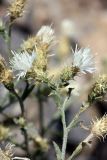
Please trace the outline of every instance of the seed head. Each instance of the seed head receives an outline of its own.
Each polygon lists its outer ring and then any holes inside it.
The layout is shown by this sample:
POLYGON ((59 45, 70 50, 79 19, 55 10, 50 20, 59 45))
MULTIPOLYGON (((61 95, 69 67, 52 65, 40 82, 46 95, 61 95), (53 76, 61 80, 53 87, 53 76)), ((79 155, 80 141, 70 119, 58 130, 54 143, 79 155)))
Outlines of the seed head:
POLYGON ((91 90, 88 97, 88 101, 91 103, 98 101, 102 101, 103 100, 105 95, 106 95, 107 91, 107 76, 105 75, 101 75, 103 76, 99 76, 98 80, 96 81, 91 90))
POLYGON ((13 154, 13 149, 14 145, 9 143, 9 145, 8 143, 4 149, 1 149, 0 147, 0 159, 5 160, 12 160, 13 154))
POLYGON ((105 114, 102 118, 98 119, 96 118, 95 122, 94 119, 91 124, 91 132, 94 136, 99 137, 103 137, 104 138, 107 134, 107 114, 105 114))
POLYGON ((12 22, 16 19, 22 16, 23 14, 25 4, 26 0, 15 0, 15 1, 11 3, 10 7, 8 9, 11 21, 12 22))

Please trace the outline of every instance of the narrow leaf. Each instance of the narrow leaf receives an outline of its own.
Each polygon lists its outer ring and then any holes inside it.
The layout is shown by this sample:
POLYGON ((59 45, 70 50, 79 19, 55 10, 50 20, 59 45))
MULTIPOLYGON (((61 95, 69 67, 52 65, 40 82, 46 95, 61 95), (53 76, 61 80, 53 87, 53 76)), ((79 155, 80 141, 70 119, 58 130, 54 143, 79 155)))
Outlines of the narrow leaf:
POLYGON ((61 151, 58 145, 54 142, 53 142, 56 154, 57 158, 57 160, 61 160, 61 151))

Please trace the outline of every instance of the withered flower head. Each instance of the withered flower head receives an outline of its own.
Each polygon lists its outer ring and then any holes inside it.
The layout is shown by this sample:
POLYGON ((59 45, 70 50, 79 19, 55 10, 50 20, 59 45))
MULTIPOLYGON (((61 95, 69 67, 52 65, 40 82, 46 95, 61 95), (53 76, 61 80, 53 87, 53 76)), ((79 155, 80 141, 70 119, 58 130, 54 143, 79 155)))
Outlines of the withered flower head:
POLYGON ((0 57, 0 83, 4 83, 6 85, 10 84, 11 83, 12 83, 13 78, 12 71, 8 68, 4 59, 1 55, 0 57))
POLYGON ((25 4, 26 0, 15 0, 15 1, 11 3, 10 7, 8 8, 10 17, 11 18, 11 22, 12 22, 16 19, 22 16, 23 14, 25 4))
POLYGON ((13 149, 14 145, 12 144, 7 144, 5 148, 6 149, 1 149, 0 147, 0 159, 5 160, 12 160, 13 154, 13 149))
POLYGON ((103 76, 99 76, 98 80, 96 81, 91 90, 88 97, 88 101, 91 103, 98 101, 102 101, 107 92, 107 76, 105 75, 101 75, 103 76))
POLYGON ((107 134, 107 114, 105 114, 102 118, 98 119, 96 118, 95 122, 94 119, 91 124, 91 132, 94 136, 99 137, 103 137, 104 138, 107 134))

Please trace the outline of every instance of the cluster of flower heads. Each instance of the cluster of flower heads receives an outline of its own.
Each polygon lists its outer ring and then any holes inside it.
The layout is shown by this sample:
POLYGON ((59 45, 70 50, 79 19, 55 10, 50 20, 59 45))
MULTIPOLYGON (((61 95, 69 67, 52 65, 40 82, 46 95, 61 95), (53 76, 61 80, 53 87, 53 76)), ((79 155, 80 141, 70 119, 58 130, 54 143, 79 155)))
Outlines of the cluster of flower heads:
MULTIPOLYGON (((55 75, 48 66, 49 54, 50 54, 52 50, 50 49, 55 48, 55 46, 57 41, 56 38, 55 33, 51 26, 42 26, 35 36, 29 38, 25 41, 23 43, 21 46, 20 51, 12 51, 12 55, 10 59, 10 65, 8 68, 5 61, 1 56, 0 58, 1 74, 0 78, 0 82, 6 84, 6 85, 13 81, 13 75, 18 78, 18 80, 21 78, 25 78, 29 80, 32 80, 37 84, 42 82, 50 84, 52 89, 56 82, 57 83, 59 88, 67 87, 65 89, 69 90, 69 88, 74 89, 74 77, 79 73, 83 73, 83 74, 96 72, 95 71, 94 56, 89 48, 85 48, 77 49, 77 45, 76 48, 73 52, 73 56, 71 59, 71 63, 70 63, 64 67, 57 68, 57 70, 61 70, 60 71, 56 77, 56 79, 54 79, 55 75)), ((75 86, 77 85, 76 83, 75 86)))
MULTIPOLYGON (((13 52, 12 50, 12 57, 10 60, 10 65, 11 69, 8 69, 4 60, 1 56, 0 59, 0 69, 1 67, 0 73, 1 71, 0 82, 3 83, 8 84, 12 79, 13 78, 12 71, 16 73, 16 77, 19 79, 23 77, 37 81, 41 82, 45 81, 50 80, 50 78, 48 66, 48 54, 49 54, 51 50, 55 45, 57 41, 56 39, 54 30, 49 26, 42 26, 35 36, 29 38, 25 41, 23 43, 21 46, 21 51, 19 52, 13 52)), ((68 65, 63 68, 60 72, 58 76, 59 78, 59 87, 61 87, 66 86, 67 88, 72 87, 70 83, 71 81, 74 85, 73 81, 75 76, 79 73, 84 73, 82 74, 90 73, 94 73, 96 69, 95 67, 94 56, 91 52, 91 48, 84 48, 78 49, 77 46, 73 52, 72 63, 68 65)), ((92 103, 98 100, 102 100, 105 94, 106 94, 107 88, 106 78, 102 76, 95 82, 95 83, 92 88, 89 95, 88 100, 92 103)), ((15 0, 10 6, 8 10, 10 17, 12 21, 22 16, 22 15, 26 0, 15 0)), ((52 78, 52 73, 51 76, 52 78)))
MULTIPOLYGON (((55 76, 53 72, 49 67, 48 69, 48 56, 50 52, 50 50, 55 45, 57 41, 55 35, 55 33, 51 26, 42 26, 34 38, 29 38, 22 44, 20 52, 16 52, 12 51, 12 56, 10 59, 10 67, 11 69, 8 68, 5 61, 1 56, 0 59, 0 69, 1 67, 0 73, 1 71, 0 78, 0 82, 6 84, 7 84, 13 81, 13 73, 15 73, 15 77, 19 78, 18 79, 22 78, 26 78, 29 80, 33 80, 36 85, 37 81, 38 83, 45 82, 51 85, 53 82, 58 84, 57 86, 60 88, 66 87, 65 89, 69 90, 69 88, 74 89, 74 81, 75 76, 79 73, 84 73, 82 74, 90 73, 94 73, 96 69, 95 67, 94 56, 91 52, 90 48, 84 48, 78 49, 77 46, 73 52, 73 56, 71 59, 71 63, 60 69, 59 68, 56 70, 60 70, 60 71, 56 77, 55 82, 54 79, 55 76), (28 46, 26 45, 29 44, 28 46), (49 73, 52 72, 51 74, 49 73)), ((99 99, 100 100, 103 98, 106 93, 107 89, 107 82, 106 76, 101 76, 93 86, 91 90, 89 95, 88 100, 93 103, 95 101, 99 99)))
MULTIPOLYGON (((12 56, 10 59, 10 67, 11 69, 8 68, 5 61, 1 56, 0 59, 0 65, 1 71, 0 69, 1 74, 0 79, 1 83, 3 83, 7 84, 12 81, 13 76, 12 72, 14 72, 16 77, 19 79, 22 78, 33 79, 36 83, 37 81, 42 82, 54 79, 54 73, 50 74, 49 74, 51 69, 49 68, 48 67, 48 56, 51 50, 50 50, 54 45, 54 48, 57 41, 55 35, 55 33, 51 26, 42 26, 35 36, 27 39, 21 46, 21 50, 17 52, 12 51, 12 56)), ((76 45, 75 51, 74 49, 71 63, 67 65, 60 70, 59 75, 55 78, 58 79, 59 87, 63 87, 63 86, 72 88, 71 83, 70 85, 71 81, 74 85, 73 81, 75 76, 79 73, 84 73, 82 74, 90 73, 94 73, 96 69, 95 67, 94 56, 91 52, 90 48, 84 48, 78 49, 76 45)), ((88 99, 88 100, 92 102, 98 99, 99 98, 100 100, 102 96, 105 95, 107 89, 106 84, 106 79, 103 77, 97 81, 93 87, 88 99)))
POLYGON ((47 63, 48 53, 50 49, 55 43, 55 39, 54 30, 49 26, 43 26, 38 32, 35 38, 31 38, 24 42, 22 46, 22 51, 20 53, 14 52, 12 51, 13 56, 10 61, 11 67, 13 71, 15 71, 20 72, 16 75, 20 78, 21 77, 25 77, 28 72, 32 70, 32 75, 35 71, 37 74, 38 69, 42 70, 46 69, 47 65, 47 63))
MULTIPOLYGON (((13 56, 10 60, 11 67, 13 71, 17 71, 19 77, 25 77, 28 72, 32 70, 31 69, 35 71, 35 70, 40 71, 37 69, 46 70, 47 66, 47 60, 48 56, 47 55, 49 52, 50 48, 55 45, 56 41, 54 30, 49 26, 43 26, 38 32, 35 37, 36 38, 31 38, 26 41, 22 44, 22 52, 18 53, 16 52, 12 52, 13 56)), ((74 78, 74 77, 78 72, 85 73, 93 73, 95 70, 94 61, 94 57, 91 53, 91 50, 88 48, 86 48, 78 50, 76 46, 76 48, 74 52, 73 59, 71 65, 72 66, 67 66, 67 69, 65 66, 64 70, 61 71, 61 76, 62 81, 67 81, 74 78)))

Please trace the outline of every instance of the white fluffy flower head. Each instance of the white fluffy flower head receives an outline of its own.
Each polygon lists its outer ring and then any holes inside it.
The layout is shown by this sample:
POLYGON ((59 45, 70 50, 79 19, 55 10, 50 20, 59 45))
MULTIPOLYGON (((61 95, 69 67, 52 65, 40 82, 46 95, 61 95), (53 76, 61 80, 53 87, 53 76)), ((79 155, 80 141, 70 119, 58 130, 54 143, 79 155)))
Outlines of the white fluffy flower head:
POLYGON ((95 68, 94 57, 91 53, 91 49, 89 48, 85 48, 77 49, 77 45, 74 52, 73 50, 74 55, 73 60, 73 66, 75 66, 79 68, 80 70, 80 72, 85 73, 91 73, 95 72, 96 69, 95 68))
POLYGON ((19 73, 17 75, 19 80, 20 77, 25 77, 26 73, 29 71, 32 66, 32 64, 34 60, 36 57, 35 51, 34 53, 33 51, 31 56, 27 51, 25 51, 21 53, 13 52, 12 50, 12 54, 13 56, 10 60, 10 64, 13 71, 17 71, 19 73))
POLYGON ((55 35, 54 30, 50 27, 52 26, 42 26, 39 31, 38 30, 37 37, 39 37, 41 39, 42 43, 43 43, 46 44, 44 43, 51 45, 54 43, 55 43, 55 35))

